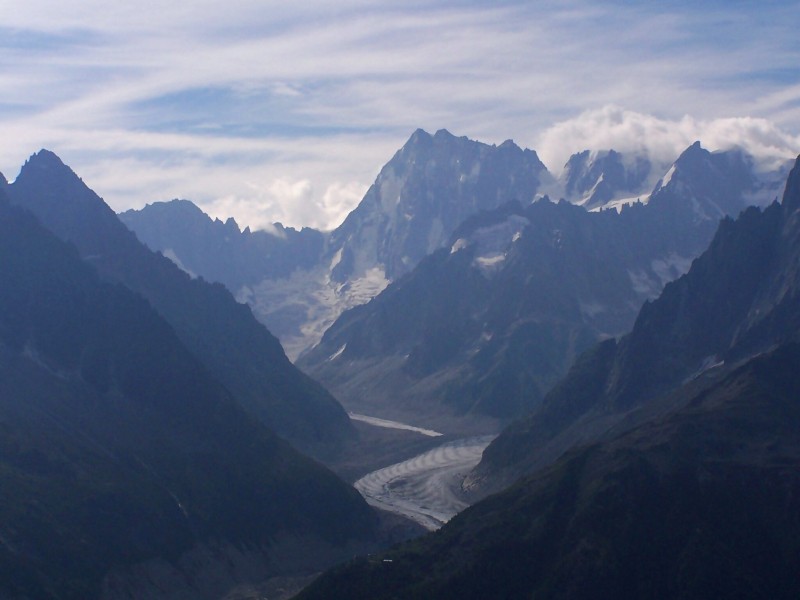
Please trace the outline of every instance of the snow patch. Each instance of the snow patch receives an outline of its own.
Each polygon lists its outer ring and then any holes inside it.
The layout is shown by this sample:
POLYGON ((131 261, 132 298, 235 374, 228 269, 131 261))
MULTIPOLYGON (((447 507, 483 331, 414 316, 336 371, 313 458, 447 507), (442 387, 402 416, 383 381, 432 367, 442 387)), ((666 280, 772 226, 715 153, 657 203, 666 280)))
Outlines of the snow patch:
POLYGON ((645 194, 634 197, 630 197, 612 200, 602 205, 593 208, 588 212, 599 212, 603 210, 612 209, 616 210, 619 214, 624 206, 634 205, 638 203, 647 204, 650 198, 650 194, 645 194))
POLYGON ((591 187, 583 198, 574 203, 583 207, 588 202, 596 192, 598 187, 604 180, 605 173, 601 173, 597 180, 592 187, 591 187))
POLYGON ((339 248, 332 258, 329 268, 332 271, 341 261, 343 253, 343 248, 339 248))
POLYGON ((497 270, 506 257, 505 253, 502 253, 493 255, 476 257, 473 262, 473 265, 477 267, 485 274, 490 273, 497 270))
POLYGON ((332 280, 328 269, 318 267, 312 270, 297 270, 287 278, 275 280, 266 279, 257 285, 240 289, 236 296, 239 301, 247 301, 257 319, 279 338, 288 357, 293 361, 320 341, 324 333, 344 311, 367 302, 386 288, 389 283, 382 268, 374 267, 366 270, 363 275, 343 284, 332 280))
POLYGON ((467 239, 462 238, 458 238, 455 242, 451 247, 450 254, 453 254, 461 250, 465 249, 468 245, 467 239))
POLYGON ((169 259, 171 261, 181 270, 187 274, 193 279, 197 279, 197 274, 196 274, 185 266, 172 248, 168 248, 162 251, 162 255, 169 259))
POLYGON ((344 351, 346 348, 347 344, 345 343, 334 353, 328 358, 328 361, 332 361, 339 357, 344 351))
POLYGON ((660 188, 666 187, 672 179, 676 171, 675 165, 673 164, 661 180, 659 181, 658 186, 660 188))

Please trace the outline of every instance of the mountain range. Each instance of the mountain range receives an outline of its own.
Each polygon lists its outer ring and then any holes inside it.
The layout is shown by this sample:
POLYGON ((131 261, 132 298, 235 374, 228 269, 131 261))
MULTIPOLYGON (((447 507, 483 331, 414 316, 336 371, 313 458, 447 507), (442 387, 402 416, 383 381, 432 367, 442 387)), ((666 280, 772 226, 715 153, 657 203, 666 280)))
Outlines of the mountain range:
POLYGON ((326 386, 350 408, 449 431, 487 426, 485 416, 504 422, 532 411, 579 355, 599 340, 616 337, 629 331, 643 302, 658 295, 664 285, 687 270, 693 258, 706 248, 722 216, 742 211, 763 183, 754 177, 748 156, 739 151, 711 153, 694 144, 679 157, 646 200, 616 210, 590 211, 568 202, 551 203, 546 197, 524 206, 517 203, 471 216, 453 233, 446 248, 438 250, 368 303, 344 313, 326 332, 320 343, 296 363, 326 386))
POLYGON ((62 239, 75 245, 83 258, 110 281, 120 283, 147 299, 175 330, 182 342, 200 359, 211 374, 229 389, 245 409, 269 427, 308 452, 321 452, 353 435, 352 426, 343 408, 324 388, 300 372, 290 363, 277 339, 254 318, 249 308, 237 302, 224 286, 189 276, 169 260, 145 247, 120 221, 111 209, 53 153, 43 150, 29 159, 7 191, 12 202, 35 214, 42 223, 62 239))
POLYGON ((186 201, 159 203, 120 216, 147 244, 173 258, 190 272, 213 278, 224 270, 206 256, 224 257, 232 267, 218 276, 277 333, 300 367, 320 381, 351 410, 461 432, 492 429, 533 409, 580 353, 599 340, 628 332, 643 301, 654 298, 666 283, 683 273, 710 241, 720 217, 736 215, 752 203, 766 204, 780 193, 785 170, 763 172, 743 149, 711 153, 694 143, 666 168, 643 155, 626 156, 614 151, 579 153, 571 157, 559 179, 552 176, 533 153, 508 142, 493 147, 440 131, 432 136, 419 129, 386 165, 360 204, 337 230, 327 233, 276 227, 275 232, 241 232, 234 222, 214 222, 186 201), (553 204, 536 195, 540 190, 562 194, 570 203, 553 204), (261 263, 273 265, 270 273, 250 257, 271 244, 261 263), (236 275, 252 269, 249 278, 236 275))
POLYGON ((463 511, 439 531, 383 554, 354 560, 321 576, 297 598, 308 599, 346 596, 350 598, 674 598, 794 598, 800 591, 799 503, 800 475, 800 328, 797 279, 800 254, 800 162, 798 158, 780 204, 747 209, 736 219, 723 219, 709 248, 694 262, 687 273, 666 286, 658 298, 644 304, 629 335, 604 341, 583 355, 531 415, 508 427, 489 447, 470 481, 472 485, 513 484, 463 511))
MULTIPOLYGON (((495 208, 511 200, 529 202, 543 184, 551 183, 552 177, 533 151, 521 149, 510 141, 494 147, 440 130, 434 136, 418 129, 381 171, 359 205, 336 230, 324 234, 324 245, 308 229, 300 232, 277 226, 275 232, 283 249, 280 253, 280 267, 253 267, 244 255, 234 259, 230 271, 252 274, 232 282, 228 274, 226 283, 239 300, 248 302, 259 319, 281 339, 286 351, 294 359, 316 343, 334 320, 346 309, 364 303, 382 291, 389 282, 411 270, 425 256, 444 245, 461 221, 478 210, 495 208), (316 264, 298 263, 298 259, 317 251, 316 264)), ((124 213, 120 218, 153 249, 168 254, 194 273, 215 281, 215 271, 194 244, 172 231, 165 232, 161 223, 168 212, 174 215, 168 219, 179 219, 180 203, 171 202, 124 213)), ((217 226, 217 238, 236 239, 236 232, 225 233, 217 226)), ((201 247, 217 247, 241 242, 210 241, 201 247)), ((255 235, 239 232, 238 237, 254 239, 255 235)))
MULTIPOLYGON (((657 185, 667 186, 671 177, 670 165, 655 161, 645 154, 625 155, 614 151, 582 152, 571 157, 558 177, 551 174, 532 150, 521 149, 509 140, 498 146, 484 144, 441 130, 432 135, 418 129, 384 167, 357 207, 333 232, 298 231, 277 224, 268 232, 241 231, 233 220, 215 222, 182 201, 157 202, 137 211, 127 211, 119 217, 152 249, 164 253, 193 274, 224 283, 239 300, 249 303, 257 317, 279 337, 292 361, 309 350, 344 310, 367 302, 389 284, 412 270, 422 258, 450 243, 453 232, 468 217, 515 200, 524 205, 546 193, 555 200, 562 198, 595 211, 648 201, 657 185)), ((699 207, 711 221, 727 214, 735 216, 747 204, 765 205, 780 195, 787 169, 763 169, 742 149, 696 158, 691 190, 681 193, 687 198, 696 191, 702 198, 699 207), (701 187, 706 172, 710 181, 729 180, 722 188, 701 187)))
POLYGON ((241 230, 234 220, 212 220, 187 200, 159 203, 118 216, 50 151, 36 153, 12 183, 0 178, 0 595, 12 597, 222 597, 239 584, 316 569, 386 542, 379 519, 353 489, 295 448, 327 460, 360 438, 335 394, 349 410, 457 434, 501 432, 463 482, 461 496, 476 503, 434 534, 383 553, 352 561, 322 576, 300 597, 397 598, 796 597, 800 589, 797 538, 800 445, 798 268, 800 261, 800 160, 783 187, 783 168, 764 172, 743 149, 712 153, 693 143, 670 166, 613 151, 579 153, 553 178, 533 151, 418 130, 383 169, 359 206, 333 233, 275 226, 268 231, 241 230), (303 374, 257 317, 275 327, 303 374))

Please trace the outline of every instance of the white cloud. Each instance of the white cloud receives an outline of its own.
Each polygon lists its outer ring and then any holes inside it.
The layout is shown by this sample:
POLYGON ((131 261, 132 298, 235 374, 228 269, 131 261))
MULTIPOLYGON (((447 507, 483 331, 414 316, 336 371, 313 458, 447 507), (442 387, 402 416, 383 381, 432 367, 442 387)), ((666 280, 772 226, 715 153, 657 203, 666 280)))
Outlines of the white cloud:
POLYGON ((664 119, 614 106, 607 107, 586 111, 574 118, 560 122, 550 127, 539 136, 536 144, 537 152, 551 171, 558 174, 571 154, 586 149, 594 150, 613 149, 622 152, 644 152, 660 163, 668 163, 696 140, 709 150, 723 150, 738 146, 746 149, 767 167, 775 165, 800 153, 800 137, 782 130, 766 119, 748 117, 701 120, 688 116, 675 120, 664 119))
POLYGON ((273 230, 272 224, 277 222, 297 227, 306 226, 321 229, 325 229, 341 222, 349 211, 360 201, 366 190, 365 186, 357 182, 332 182, 321 195, 315 192, 312 182, 308 180, 298 180, 277 179, 264 183, 248 183, 242 195, 222 197, 201 205, 210 216, 222 219, 232 216, 240 223, 245 223, 256 229, 273 230))

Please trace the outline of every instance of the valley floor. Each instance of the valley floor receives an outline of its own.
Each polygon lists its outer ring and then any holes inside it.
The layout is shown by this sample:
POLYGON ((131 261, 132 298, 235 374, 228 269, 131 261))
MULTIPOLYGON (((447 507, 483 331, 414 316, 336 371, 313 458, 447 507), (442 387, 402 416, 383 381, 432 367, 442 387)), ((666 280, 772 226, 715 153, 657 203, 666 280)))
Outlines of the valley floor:
POLYGON ((483 451, 495 436, 485 435, 450 441, 409 459, 372 472, 358 480, 354 485, 372 506, 402 515, 418 523, 429 530, 436 530, 468 505, 461 493, 461 484, 465 476, 480 460, 483 451))

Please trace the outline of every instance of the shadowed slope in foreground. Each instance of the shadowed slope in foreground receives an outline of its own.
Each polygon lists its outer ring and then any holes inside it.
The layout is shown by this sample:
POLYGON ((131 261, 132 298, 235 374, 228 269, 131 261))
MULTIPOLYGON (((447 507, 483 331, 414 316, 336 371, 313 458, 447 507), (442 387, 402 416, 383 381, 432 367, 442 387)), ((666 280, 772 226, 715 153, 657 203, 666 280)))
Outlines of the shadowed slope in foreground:
POLYGON ((298 598, 306 600, 336 597, 382 599, 435 598, 439 599, 538 598, 578 599, 625 598, 795 598, 800 592, 800 375, 800 346, 789 345, 744 365, 712 389, 689 398, 685 408, 668 417, 648 423, 614 440, 572 451, 551 468, 465 510, 440 531, 375 559, 361 559, 327 573, 298 598))
POLYGON ((39 225, 33 216, 0 199, 0 597, 62 598, 141 597, 154 593, 217 598, 238 581, 256 581, 292 564, 281 553, 286 543, 305 543, 305 557, 292 566, 314 568, 331 563, 336 552, 350 554, 346 544, 373 539, 376 518, 356 492, 318 464, 300 454, 243 411, 230 394, 183 345, 171 327, 143 299, 121 285, 105 283, 75 250, 39 225))

